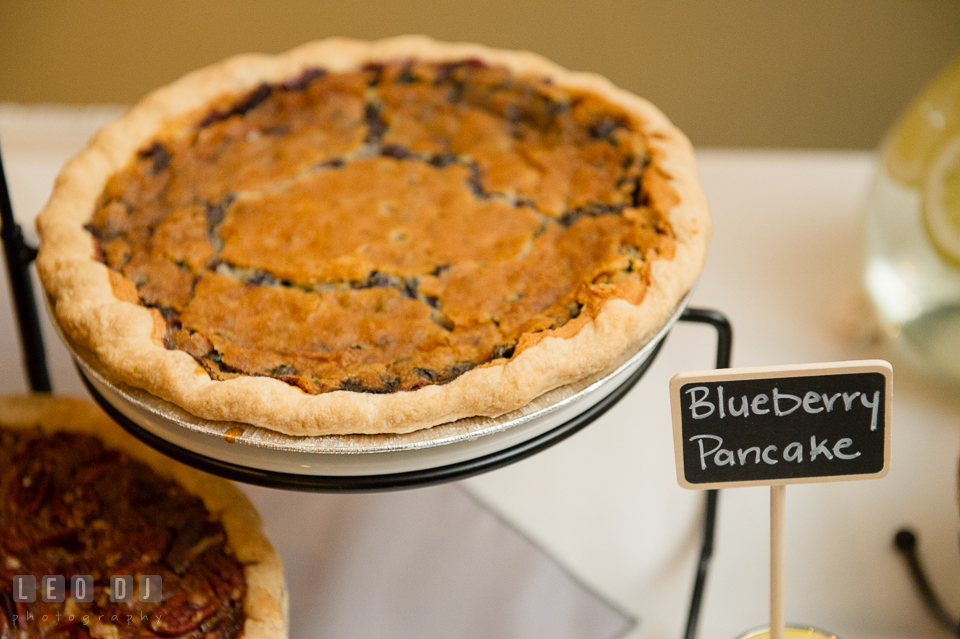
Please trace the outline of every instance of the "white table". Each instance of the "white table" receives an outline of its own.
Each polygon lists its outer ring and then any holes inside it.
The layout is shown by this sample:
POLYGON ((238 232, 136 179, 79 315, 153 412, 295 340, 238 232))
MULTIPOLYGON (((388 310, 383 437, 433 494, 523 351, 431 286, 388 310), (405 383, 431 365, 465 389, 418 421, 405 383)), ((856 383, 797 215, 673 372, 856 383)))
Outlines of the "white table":
MULTIPOLYGON (((948 604, 960 601, 960 557, 958 553, 957 461, 960 450, 960 389, 943 386, 909 367, 883 343, 874 342, 859 292, 857 213, 872 172, 872 155, 863 152, 720 150, 708 149, 698 152, 702 180, 711 203, 715 232, 710 257, 691 305, 717 308, 729 316, 735 329, 733 364, 743 366, 884 357, 892 360, 896 370, 892 470, 884 480, 793 486, 787 492, 786 618, 837 631, 845 639, 943 636, 923 610, 890 539, 903 523, 915 526, 932 583, 948 604)), ((667 390, 668 379, 676 372, 712 368, 716 335, 707 327, 680 324, 674 329, 656 362, 635 389, 603 418, 574 437, 533 458, 465 482, 467 489, 545 548, 588 585, 641 619, 631 638, 678 638, 684 625, 700 537, 702 495, 678 488, 675 478, 667 390)), ((722 492, 716 554, 707 589, 700 634, 703 639, 728 639, 767 620, 768 566, 768 491, 763 487, 722 492)), ((0 136, 16 212, 29 231, 60 164, 117 109, 27 109, 0 107, 0 136)), ((0 392, 25 390, 8 309, 4 311, 0 350, 9 364, 0 368, 0 392)), ((48 333, 49 358, 57 392, 83 395, 82 387, 62 346, 48 333)), ((256 489, 249 492, 269 513, 270 491, 256 489)), ((281 525, 268 516, 267 527, 281 525)))

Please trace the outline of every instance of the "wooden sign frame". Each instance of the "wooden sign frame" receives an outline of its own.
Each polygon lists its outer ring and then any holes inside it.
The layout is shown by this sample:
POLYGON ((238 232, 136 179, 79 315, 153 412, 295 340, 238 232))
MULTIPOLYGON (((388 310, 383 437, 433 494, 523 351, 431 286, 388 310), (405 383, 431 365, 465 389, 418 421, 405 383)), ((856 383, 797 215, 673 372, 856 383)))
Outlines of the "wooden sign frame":
MULTIPOLYGON (((698 372, 680 373, 672 378, 670 384, 671 410, 674 432, 674 442, 678 483, 684 488, 699 490, 732 487, 761 486, 783 486, 791 484, 857 480, 881 478, 889 472, 891 443, 892 385, 893 370, 890 364, 882 360, 862 360, 825 363, 714 370, 698 372), (883 464, 879 471, 854 474, 843 474, 705 482, 694 482, 688 481, 684 464, 684 427, 681 388, 692 383, 735 382, 743 380, 786 380, 796 378, 853 375, 862 373, 878 373, 884 376, 883 415, 883 464)), ((808 412, 820 412, 825 408, 811 400, 808 412)), ((736 418, 725 422, 735 428, 737 424, 736 418)), ((772 407, 767 404, 763 410, 768 410, 772 407)), ((723 406, 721 394, 719 405, 723 406)))

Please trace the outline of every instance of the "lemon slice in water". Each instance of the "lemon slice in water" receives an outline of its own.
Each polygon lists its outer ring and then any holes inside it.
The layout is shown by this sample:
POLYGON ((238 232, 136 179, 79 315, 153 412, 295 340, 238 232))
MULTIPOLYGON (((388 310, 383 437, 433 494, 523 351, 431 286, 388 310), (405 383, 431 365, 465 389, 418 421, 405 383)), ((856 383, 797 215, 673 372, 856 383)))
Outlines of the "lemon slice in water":
POLYGON ((892 177, 910 187, 920 188, 931 163, 945 134, 942 114, 929 100, 919 100, 902 118, 890 141, 885 158, 887 171, 892 177))
POLYGON ((924 219, 926 228, 934 246, 942 256, 955 265, 960 266, 960 135, 951 139, 943 146, 930 165, 927 173, 923 195, 924 219))
POLYGON ((920 189, 932 163, 935 159, 944 140, 960 134, 960 57, 957 57, 912 103, 900 118, 885 146, 885 161, 887 172, 896 180, 912 188, 920 189))

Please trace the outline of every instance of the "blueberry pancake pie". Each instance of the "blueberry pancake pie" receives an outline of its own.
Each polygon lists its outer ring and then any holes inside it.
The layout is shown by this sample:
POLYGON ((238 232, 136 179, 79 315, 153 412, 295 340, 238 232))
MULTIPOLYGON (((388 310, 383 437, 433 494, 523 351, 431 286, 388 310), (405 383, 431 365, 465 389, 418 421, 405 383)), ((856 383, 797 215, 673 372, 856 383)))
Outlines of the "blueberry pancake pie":
POLYGON ((244 422, 295 435, 406 432, 471 416, 494 416, 518 408, 546 391, 598 372, 643 343, 660 327, 696 280, 705 258, 711 225, 688 141, 655 107, 595 75, 570 72, 532 54, 404 36, 372 43, 337 39, 308 44, 280 56, 242 55, 188 75, 151 95, 99 133, 63 169, 38 223, 42 241, 38 267, 58 322, 71 339, 90 349, 117 379, 159 396, 202 418, 244 422))

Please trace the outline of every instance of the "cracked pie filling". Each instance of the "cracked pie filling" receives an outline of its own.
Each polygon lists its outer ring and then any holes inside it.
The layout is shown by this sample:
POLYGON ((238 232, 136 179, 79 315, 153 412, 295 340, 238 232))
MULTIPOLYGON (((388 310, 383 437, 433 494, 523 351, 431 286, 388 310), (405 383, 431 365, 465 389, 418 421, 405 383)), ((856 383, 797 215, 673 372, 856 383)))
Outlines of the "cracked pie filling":
POLYGON ((160 314, 166 347, 190 353, 217 380, 243 375, 272 376, 312 394, 341 390, 388 394, 448 382, 477 366, 514 356, 544 335, 596 314, 604 299, 616 295, 637 304, 644 295, 650 257, 670 256, 673 246, 670 224, 646 203, 641 181, 648 160, 643 137, 626 113, 594 97, 558 89, 547 81, 516 80, 503 68, 466 60, 443 64, 392 62, 345 73, 312 69, 284 83, 262 85, 160 135, 108 182, 88 229, 97 239, 102 260, 118 275, 116 286, 160 314))
MULTIPOLYGON (((147 388, 207 418, 246 421, 296 434, 339 432, 403 432, 471 415, 503 413, 562 383, 596 372, 665 319, 700 271, 710 227, 686 139, 646 102, 636 109, 607 82, 600 91, 556 80, 572 74, 534 56, 444 45, 418 37, 373 43, 391 54, 343 64, 344 51, 369 46, 351 41, 324 42, 289 76, 270 71, 269 80, 217 94, 161 118, 106 176, 87 205, 81 232, 93 237, 94 260, 106 265, 113 297, 148 310, 153 341, 167 351, 187 354, 212 384, 252 378, 277 380, 302 398, 263 385, 262 404, 292 402, 289 416, 276 420, 258 405, 185 379, 183 364, 119 365, 121 379, 147 388), (455 391, 462 399, 434 394, 380 405, 380 398, 451 385, 462 377, 478 383, 455 391), (548 348, 509 368, 551 338, 570 339, 584 333, 573 357, 548 348), (615 300, 657 316, 647 322, 621 310, 604 327, 598 320, 615 300), (676 261, 681 276, 654 271, 676 261), (498 365, 505 373, 480 374, 498 365), (671 171, 671 152, 680 159, 671 171)), ((99 318, 78 320, 67 294, 56 292, 59 274, 44 276, 62 322, 74 338, 115 330, 99 318)), ((103 357, 122 348, 118 337, 88 339, 103 357)), ((55 235, 41 214, 41 235, 55 235)), ((41 274, 60 268, 46 265, 41 249, 41 274)))

